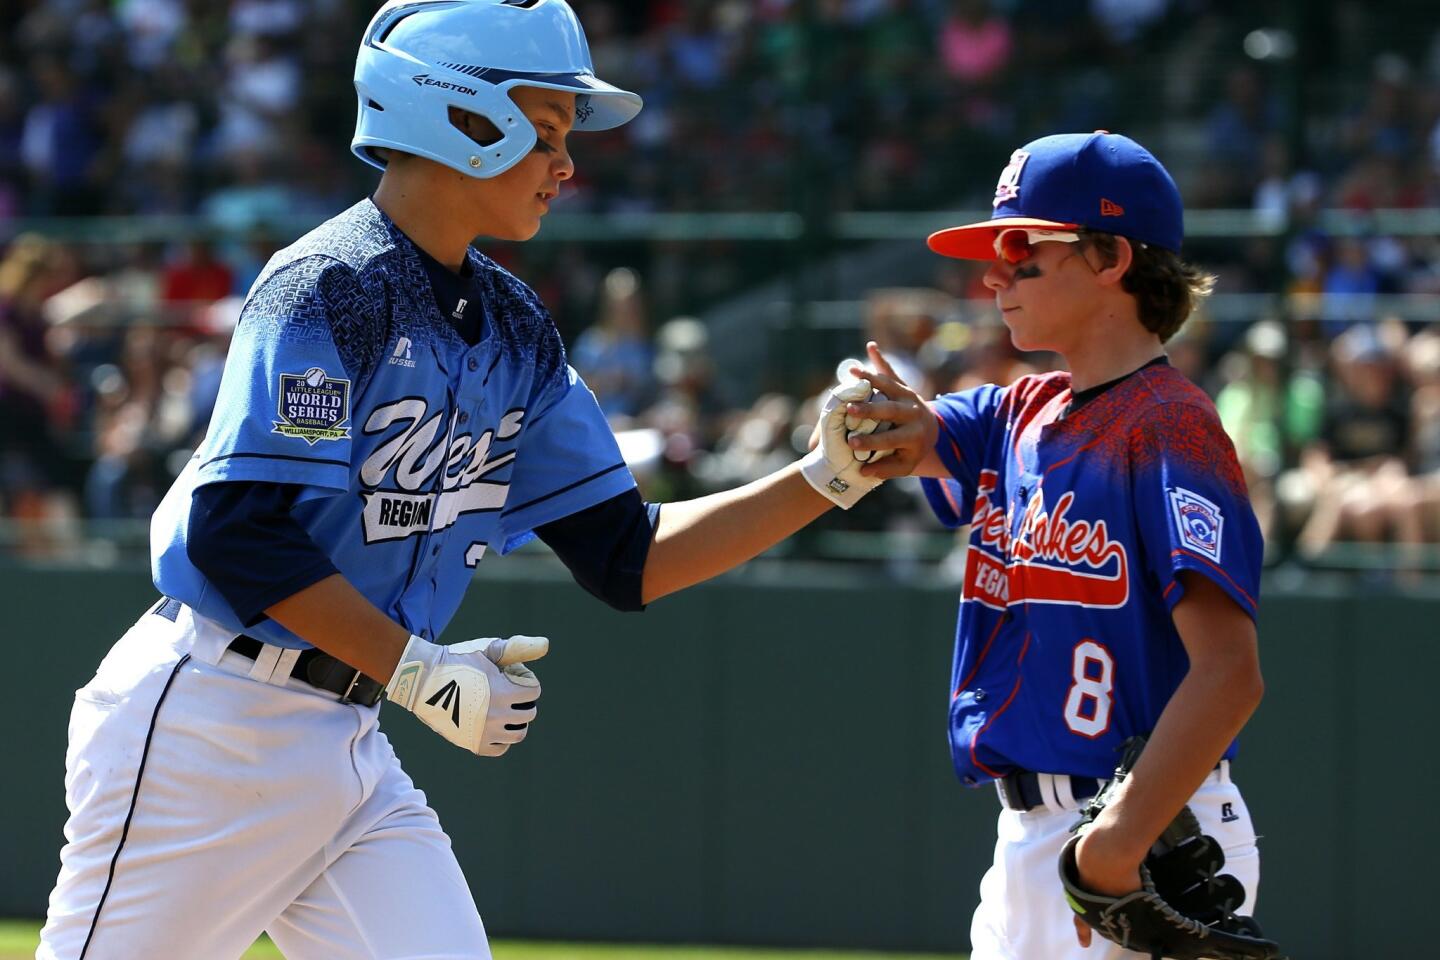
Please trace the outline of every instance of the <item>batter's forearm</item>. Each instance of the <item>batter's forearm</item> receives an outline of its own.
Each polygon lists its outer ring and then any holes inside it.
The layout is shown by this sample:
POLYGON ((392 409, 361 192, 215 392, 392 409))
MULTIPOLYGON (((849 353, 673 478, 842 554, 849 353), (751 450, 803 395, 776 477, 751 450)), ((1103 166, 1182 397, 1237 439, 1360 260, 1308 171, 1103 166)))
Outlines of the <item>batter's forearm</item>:
POLYGON ((644 569, 642 594, 645 604, 739 566, 805 526, 834 506, 807 483, 794 464, 742 487, 693 500, 664 504, 644 569))
POLYGON ((410 631, 392 620, 372 604, 341 575, 335 574, 322 580, 267 608, 267 615, 293 633, 322 650, 381 682, 389 681, 410 636, 410 631))

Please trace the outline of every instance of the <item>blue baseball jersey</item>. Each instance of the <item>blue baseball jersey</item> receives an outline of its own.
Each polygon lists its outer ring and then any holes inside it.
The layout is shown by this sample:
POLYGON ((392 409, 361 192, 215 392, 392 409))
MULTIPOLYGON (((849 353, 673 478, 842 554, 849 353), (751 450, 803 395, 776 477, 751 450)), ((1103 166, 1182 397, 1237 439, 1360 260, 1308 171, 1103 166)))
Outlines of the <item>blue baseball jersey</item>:
POLYGON ((936 449, 952 478, 924 480, 925 493, 942 523, 971 526, 951 682, 949 733, 956 774, 971 785, 1020 769, 1106 778, 1112 774, 1126 738, 1150 732, 1188 669, 1188 658, 1171 617, 1183 591, 1177 573, 1187 569, 1212 579, 1254 619, 1263 545, 1236 456, 1209 398, 1169 365, 1153 365, 1136 372, 1066 416, 1072 397, 1068 372, 1024 378, 1005 388, 990 385, 936 399, 934 405, 941 427, 936 449))
POLYGON ((226 627, 284 647, 309 645, 271 619, 247 627, 186 555, 192 493, 203 485, 230 480, 301 484, 292 514, 336 567, 368 600, 417 635, 434 640, 455 613, 477 564, 490 548, 506 553, 533 536, 534 529, 631 490, 635 483, 593 395, 567 363, 558 332, 533 291, 481 253, 468 252, 475 288, 484 293, 484 338, 470 347, 438 307, 417 247, 367 199, 275 255, 250 290, 227 359, 219 397, 206 437, 157 510, 150 535, 156 588, 226 627))

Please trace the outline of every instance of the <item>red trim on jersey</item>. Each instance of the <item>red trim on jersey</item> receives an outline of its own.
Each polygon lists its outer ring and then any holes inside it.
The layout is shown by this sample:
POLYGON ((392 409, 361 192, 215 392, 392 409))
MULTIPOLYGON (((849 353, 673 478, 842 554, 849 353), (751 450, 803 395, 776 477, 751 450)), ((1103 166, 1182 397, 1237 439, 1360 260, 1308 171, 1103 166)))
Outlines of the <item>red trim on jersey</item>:
POLYGON ((1002 614, 998 619, 994 628, 979 654, 970 672, 958 686, 952 695, 952 700, 957 697, 970 683, 974 678, 981 664, 988 653, 995 638, 1008 618, 1008 614, 1002 614))
POLYGON ((1252 611, 1257 607, 1255 600, 1238 584, 1230 576, 1224 569, 1204 557, 1187 550, 1176 549, 1171 552, 1171 557, 1182 556, 1198 560, 1221 575, 1249 604, 1252 611))
MULTIPOLYGON (((991 715, 972 737, 969 752, 972 764, 993 778, 998 779, 1004 775, 992 770, 978 759, 975 749, 980 737, 984 732, 1014 701, 1023 680, 1023 674, 1017 673, 1016 679, 1008 698, 995 713, 991 715)), ((1023 645, 1016 662, 1018 667, 1022 663, 1032 635, 1027 632, 1023 645)))
POLYGON ((937 485, 946 501, 950 506, 957 520, 962 516, 959 504, 949 487, 949 483, 943 479, 937 479, 937 485))
POLYGON ((1179 584, 1179 580, 1172 580, 1162 593, 1162 600, 1166 600, 1170 594, 1179 584))
POLYGON ((1011 575, 1010 585, 1018 588, 1011 591, 1009 605, 1022 602, 1074 604, 1086 607, 1113 609, 1123 607, 1129 599, 1128 559, 1122 552, 1117 560, 1117 574, 1112 577, 1086 573, 1066 567, 1055 567, 1037 563, 1011 564, 1005 571, 1011 575))
MULTIPOLYGON (((1023 474, 1026 470, 1022 451, 1022 442, 1027 434, 1033 431, 1038 434, 1041 429, 1055 422, 1064 409, 1060 402, 1070 390, 1067 386, 1044 402, 1027 420, 1027 413, 1030 406, 1048 384, 1046 380, 1040 379, 1030 386, 1029 395, 1023 398, 1023 405, 1018 415, 1022 422, 1014 434, 1012 445, 1012 455, 1019 473, 1023 474), (1051 406, 1058 407, 1053 413, 1049 413, 1051 406)), ((1035 445, 1038 452, 1038 437, 1035 445)))
POLYGON ((1104 437, 1096 437, 1096 438, 1082 445, 1069 455, 1046 468, 1045 472, 1042 476, 1048 475, 1048 473, 1068 463, 1073 460, 1086 450, 1101 443, 1104 437))

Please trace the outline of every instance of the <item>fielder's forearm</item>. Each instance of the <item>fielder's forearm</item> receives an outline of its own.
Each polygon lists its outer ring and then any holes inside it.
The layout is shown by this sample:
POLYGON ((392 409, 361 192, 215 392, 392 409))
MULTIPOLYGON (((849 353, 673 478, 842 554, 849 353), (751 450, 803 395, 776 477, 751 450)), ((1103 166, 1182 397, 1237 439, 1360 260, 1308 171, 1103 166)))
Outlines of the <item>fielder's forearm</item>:
POLYGON ((371 603, 342 576, 336 573, 267 608, 267 615, 293 633, 382 683, 389 681, 409 639, 410 631, 393 621, 371 603))
POLYGON ((1241 669, 1189 673, 1167 705, 1132 772, 1120 786, 1093 829, 1092 843, 1102 842, 1111 860, 1132 866, 1142 860, 1152 844, 1196 792, 1253 711, 1258 700, 1257 685, 1249 670, 1241 669))
POLYGON ((1191 660, 1189 671, 1163 711, 1139 760, 1093 827, 1087 845, 1111 864, 1134 866, 1193 795, 1257 707, 1263 693, 1254 624, 1214 583, 1201 575, 1181 574, 1187 594, 1175 608, 1174 619, 1191 660))
POLYGON ((691 500, 664 504, 643 573, 641 598, 647 603, 736 567, 796 532, 830 509, 834 505, 814 490, 801 475, 797 463, 736 489, 691 500))

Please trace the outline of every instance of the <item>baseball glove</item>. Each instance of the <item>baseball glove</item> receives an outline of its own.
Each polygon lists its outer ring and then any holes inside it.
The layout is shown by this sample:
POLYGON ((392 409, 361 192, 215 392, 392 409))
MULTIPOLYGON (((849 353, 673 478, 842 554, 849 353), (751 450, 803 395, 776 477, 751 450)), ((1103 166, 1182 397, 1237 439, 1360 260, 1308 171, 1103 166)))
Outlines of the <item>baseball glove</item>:
POLYGON ((1142 889, 1117 897, 1090 891, 1081 883, 1074 853, 1081 837, 1105 807, 1118 784, 1124 780, 1144 745, 1143 737, 1127 740, 1125 754, 1113 780, 1087 805, 1060 857, 1060 873, 1067 901, 1080 919, 1106 938, 1126 948, 1161 958, 1180 960, 1281 960, 1277 943, 1265 938, 1255 920, 1234 914, 1245 898, 1244 888, 1235 876, 1220 873, 1225 858, 1216 839, 1203 833, 1193 812, 1186 806, 1155 842, 1140 868, 1142 889))

